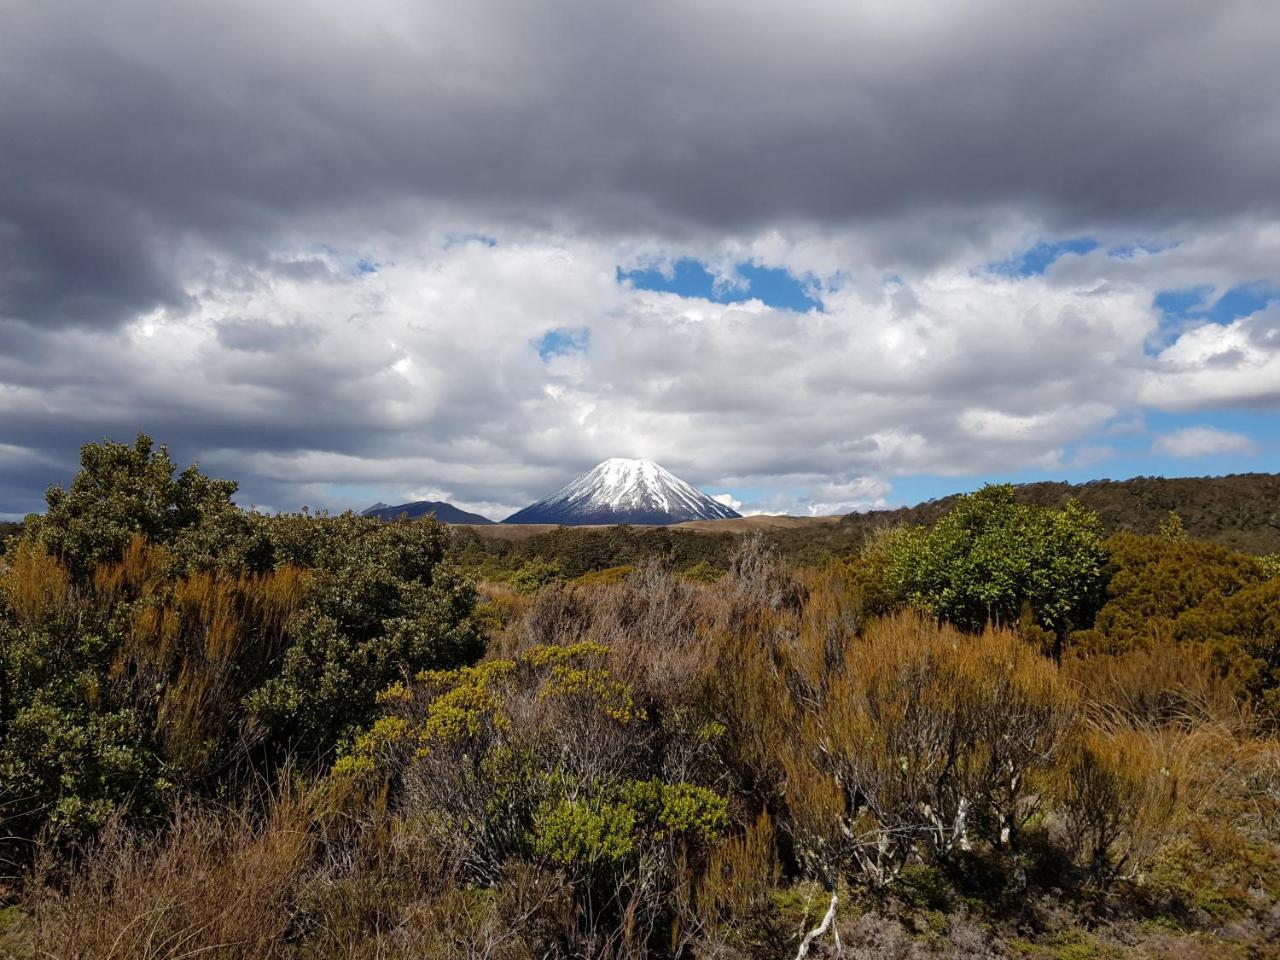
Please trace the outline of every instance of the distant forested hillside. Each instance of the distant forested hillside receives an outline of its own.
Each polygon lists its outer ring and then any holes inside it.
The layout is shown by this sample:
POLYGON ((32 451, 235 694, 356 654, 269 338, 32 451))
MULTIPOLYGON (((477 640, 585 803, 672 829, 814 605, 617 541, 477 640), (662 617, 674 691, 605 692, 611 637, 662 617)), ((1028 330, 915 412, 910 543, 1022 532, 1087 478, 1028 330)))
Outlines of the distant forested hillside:
MULTIPOLYGON (((1071 498, 1099 514, 1107 532, 1154 533, 1172 510, 1178 513, 1188 536, 1250 553, 1264 554, 1280 551, 1280 474, 1251 473, 1221 477, 1179 478, 1140 477, 1121 481, 1099 480, 1081 484, 1041 482, 1015 486, 1018 501, 1041 506, 1061 507, 1071 498)), ((908 508, 849 515, 840 522, 852 540, 861 540, 866 531, 892 524, 931 524, 953 506, 958 496, 953 495, 908 508)))

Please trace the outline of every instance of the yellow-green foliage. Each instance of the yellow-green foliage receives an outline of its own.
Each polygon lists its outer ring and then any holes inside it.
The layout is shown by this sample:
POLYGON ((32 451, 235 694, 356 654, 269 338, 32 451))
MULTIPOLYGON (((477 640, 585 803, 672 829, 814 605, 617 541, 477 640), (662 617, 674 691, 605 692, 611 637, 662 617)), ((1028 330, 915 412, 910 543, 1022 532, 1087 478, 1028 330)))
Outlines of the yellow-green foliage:
POLYGON ((539 693, 539 699, 560 698, 573 698, 593 701, 611 718, 621 723, 627 723, 632 719, 634 706, 631 694, 626 685, 613 679, 611 674, 603 668, 576 667, 558 663, 552 668, 551 675, 539 693))
POLYGON ((618 862, 631 855, 635 848, 637 811, 623 803, 566 799, 562 798, 538 812, 533 840, 533 850, 536 855, 563 866, 590 865, 599 862, 618 862))
POLYGON ((632 565, 620 565, 586 573, 570 581, 576 586, 593 587, 613 585, 623 582, 636 568, 632 565))
POLYGON ((611 787, 593 798, 558 798, 546 804, 536 817, 532 845, 535 853, 563 866, 582 866, 605 862, 617 863, 633 855, 641 843, 659 837, 677 837, 687 842, 710 842, 729 826, 727 800, 708 789, 687 783, 668 784, 656 780, 628 782, 611 787))
POLYGON ((563 579, 562 569, 557 562, 544 560, 540 557, 532 557, 510 576, 509 585, 516 593, 525 594, 532 593, 549 584, 563 579))
POLYGON ((724 571, 719 569, 704 559, 680 572, 680 577, 690 581, 700 583, 714 583, 723 577, 724 571))
POLYGON ((441 672, 424 672, 417 677, 427 690, 438 691, 432 697, 425 719, 415 733, 424 746, 437 742, 447 743, 478 734, 486 722, 504 728, 510 721, 501 711, 503 700, 497 686, 514 673, 517 665, 512 661, 489 661, 476 666, 441 672))
POLYGON ((623 787, 621 793, 624 803, 641 813, 644 818, 671 832, 707 840, 722 832, 728 825, 727 800, 709 789, 686 783, 667 784, 658 780, 631 781, 623 787))
MULTIPOLYGON (((411 742, 420 752, 481 736, 485 731, 510 729, 512 721, 508 711, 511 696, 519 688, 531 690, 536 701, 571 701, 587 705, 622 725, 632 720, 635 710, 631 690, 598 664, 605 660, 609 650, 598 644, 583 642, 565 646, 537 646, 508 659, 486 660, 476 665, 443 671, 422 671, 412 688, 398 682, 380 693, 377 700, 385 709, 405 709, 412 720, 399 716, 382 718, 354 743, 353 754, 373 760, 399 745, 411 742), (420 710, 412 709, 416 699, 424 705, 420 710)), ((347 760, 341 770, 366 769, 347 760)))

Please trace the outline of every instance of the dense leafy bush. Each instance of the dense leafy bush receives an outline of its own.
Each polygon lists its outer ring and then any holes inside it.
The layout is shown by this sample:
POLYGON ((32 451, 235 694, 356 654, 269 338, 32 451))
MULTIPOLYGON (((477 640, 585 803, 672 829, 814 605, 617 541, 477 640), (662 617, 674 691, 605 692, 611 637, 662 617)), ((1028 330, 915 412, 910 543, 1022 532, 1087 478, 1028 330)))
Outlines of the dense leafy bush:
POLYGON ((1072 643, 1084 653, 1122 654, 1135 650, 1149 650, 1168 657, 1173 645, 1192 645, 1209 653, 1215 672, 1227 677, 1274 713, 1280 705, 1275 692, 1280 685, 1280 580, 1268 576, 1265 565, 1257 559, 1190 539, 1117 534, 1105 541, 1112 573, 1103 605, 1092 629, 1076 632, 1072 643))
POLYGON ((535 557, 524 562, 509 578, 509 586, 518 593, 531 593, 550 583, 563 579, 559 563, 535 557))
POLYGON ((977 493, 959 498, 954 508, 931 528, 906 527, 884 540, 886 581, 899 598, 922 607, 963 628, 974 630, 989 624, 1014 624, 1028 604, 1038 623, 1056 634, 1060 641, 1070 629, 1089 625, 1106 583, 1106 555, 1101 544, 1101 528, 1097 516, 1071 501, 1060 511, 1020 504, 1011 486, 989 486, 977 493))
POLYGON ((235 482, 206 478, 194 465, 175 476, 175 467, 165 446, 155 447, 149 437, 139 435, 133 446, 110 442, 86 445, 81 452, 81 468, 68 490, 54 485, 46 493, 47 513, 30 515, 25 522, 24 539, 39 544, 69 567, 77 579, 90 578, 98 563, 117 560, 135 536, 155 544, 169 544, 196 527, 212 527, 225 518, 241 519, 231 499, 236 489, 235 482))
POLYGON ((263 516, 242 512, 229 501, 235 484, 207 479, 193 467, 176 476, 166 451, 141 436, 133 447, 110 443, 85 447, 82 469, 68 491, 50 490, 48 513, 27 520, 22 538, 11 545, 0 572, 0 808, 11 832, 28 837, 45 821, 73 833, 100 826, 122 801, 144 814, 183 790, 221 790, 230 770, 300 750, 319 757, 371 718, 377 691, 415 669, 467 662, 480 654, 480 634, 471 617, 474 590, 443 565, 447 536, 437 524, 384 524, 358 517, 263 516))

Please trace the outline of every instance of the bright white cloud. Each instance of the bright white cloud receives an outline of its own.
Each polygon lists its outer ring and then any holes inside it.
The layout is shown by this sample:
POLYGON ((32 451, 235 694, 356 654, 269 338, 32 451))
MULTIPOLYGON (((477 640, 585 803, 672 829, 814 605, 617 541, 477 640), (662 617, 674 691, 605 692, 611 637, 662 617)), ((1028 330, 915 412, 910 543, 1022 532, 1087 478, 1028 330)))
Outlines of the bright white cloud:
POLYGON ((743 502, 734 497, 732 494, 724 493, 711 496, 713 500, 737 512, 741 512, 743 506, 743 502))
POLYGON ((1235 453, 1246 453, 1252 451, 1254 446, 1251 440, 1243 434, 1206 427, 1188 427, 1159 436, 1153 445, 1156 451, 1175 457, 1190 458, 1235 453))
MULTIPOLYGON (((1205 323, 1184 330, 1154 358, 1148 349, 1159 323, 1144 262, 1130 278, 1114 260, 1098 261, 1104 280, 1078 272, 1012 279, 959 265, 826 289, 823 310, 798 314, 753 302, 725 304, 630 288, 614 276, 629 252, 615 244, 545 233, 456 244, 440 234, 379 252, 377 272, 352 271, 352 256, 330 252, 281 255, 268 267, 207 261, 187 278, 187 308, 155 310, 120 331, 61 330, 36 378, 15 359, 0 358, 0 409, 9 423, 61 421, 81 438, 146 429, 243 484, 246 501, 273 508, 307 503, 341 507, 431 495, 499 518, 562 484, 572 473, 608 456, 649 456, 697 484, 728 491, 720 499, 744 512, 839 513, 888 503, 894 476, 1083 468, 1115 454, 1100 438, 1141 432, 1144 407, 1206 407, 1222 401, 1264 400, 1280 381, 1274 309, 1223 326, 1205 323), (543 358, 536 347, 549 329, 581 331, 580 348, 543 358)), ((1246 438, 1188 431, 1161 438, 1158 449, 1180 456, 1238 452, 1246 438)), ((773 237, 774 262, 803 271, 773 237)))
POLYGON ((1144 402, 1167 409, 1182 410, 1234 405, 1274 405, 1280 402, 1280 307, 1274 306, 1225 325, 1204 323, 1187 330, 1158 355, 1158 364, 1146 376, 1139 395, 1144 402))
POLYGON ((0 410, 16 418, 58 411, 93 436, 124 422, 170 437, 198 427, 188 446, 212 468, 243 479, 248 499, 283 508, 301 501, 358 507, 371 489, 383 500, 429 493, 500 516, 559 486, 570 473, 607 456, 647 456, 704 486, 779 491, 743 510, 836 513, 885 503, 893 476, 920 472, 956 474, 1094 462, 1111 451, 1088 443, 1069 456, 1067 449, 1132 416, 1176 354, 1183 373, 1211 369, 1238 392, 1250 387, 1199 344, 1225 336, 1264 352, 1266 319, 1186 332, 1155 361, 1144 350, 1158 322, 1143 284, 1044 276, 1013 280, 958 267, 827 291, 824 311, 796 314, 754 302, 723 304, 627 288, 614 279, 620 252, 614 245, 547 235, 497 243, 427 244, 381 253, 382 268, 359 275, 336 253, 316 255, 307 270, 248 269, 235 262, 190 280, 191 309, 155 311, 119 333, 64 333, 39 382, 0 393, 0 410), (585 348, 542 359, 535 345, 553 327, 590 331, 585 348))

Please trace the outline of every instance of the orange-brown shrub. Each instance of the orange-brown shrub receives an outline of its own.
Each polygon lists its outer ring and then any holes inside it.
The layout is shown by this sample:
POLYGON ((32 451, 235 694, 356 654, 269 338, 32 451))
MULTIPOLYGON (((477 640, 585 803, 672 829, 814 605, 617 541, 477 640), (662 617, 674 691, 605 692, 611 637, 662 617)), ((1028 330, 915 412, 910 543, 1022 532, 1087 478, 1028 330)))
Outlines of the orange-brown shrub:
POLYGON ((1077 700, 1054 666, 1010 630, 989 630, 975 637, 909 612, 870 623, 863 636, 847 641, 841 661, 823 674, 812 696, 797 705, 800 721, 790 755, 786 758, 788 803, 796 812, 804 846, 831 871, 845 860, 874 883, 886 883, 917 849, 943 859, 980 837, 998 845, 1010 844, 1035 804, 1028 780, 1052 763, 1074 720, 1077 700))
POLYGON ((1179 804, 1182 767, 1178 739, 1160 735, 1160 731, 1140 731, 1122 728, 1114 730, 1088 729, 1082 733, 1055 772, 1055 805, 1066 823, 1065 838, 1079 861, 1086 865, 1097 880, 1105 884, 1122 877, 1136 877, 1165 838, 1165 831, 1179 804))
POLYGON ((29 625, 60 616, 73 602, 70 573, 65 565, 46 551, 41 544, 18 540, 7 558, 7 567, 0 558, 0 593, 21 624, 29 625))
POLYGON ((1184 725, 1215 723, 1247 728, 1253 721, 1253 711, 1242 682, 1230 673, 1223 673, 1210 650, 1200 643, 1173 644, 1157 647, 1142 647, 1121 653, 1088 655, 1079 651, 1068 651, 1061 664, 1063 676, 1077 685, 1092 717, 1100 723, 1152 726, 1175 722, 1184 725))
POLYGON ((158 737, 168 757, 191 776, 207 771, 232 713, 269 663, 281 654, 287 626, 304 601, 313 575, 289 564, 264 573, 229 573, 216 570, 195 571, 174 579, 172 555, 162 546, 150 544, 139 536, 132 540, 118 562, 100 564, 93 579, 96 598, 107 610, 120 611, 128 623, 112 666, 112 678, 130 684, 140 702, 149 704, 155 715, 158 737))

